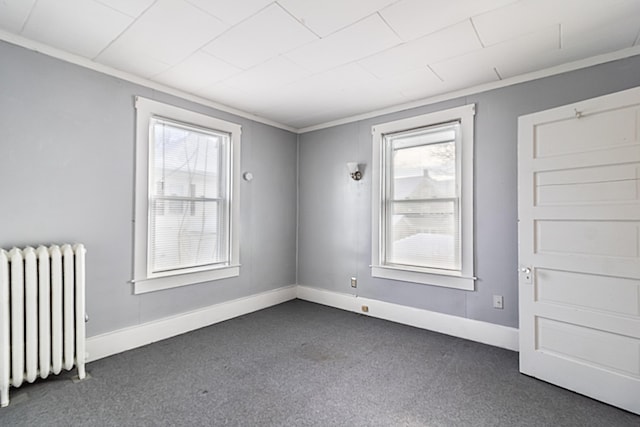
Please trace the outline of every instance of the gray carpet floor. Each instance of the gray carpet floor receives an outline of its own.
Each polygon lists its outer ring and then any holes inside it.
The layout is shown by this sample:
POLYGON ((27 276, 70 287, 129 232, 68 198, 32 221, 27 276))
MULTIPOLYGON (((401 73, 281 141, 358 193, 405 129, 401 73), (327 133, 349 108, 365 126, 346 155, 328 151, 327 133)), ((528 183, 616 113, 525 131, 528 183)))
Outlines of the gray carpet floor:
POLYGON ((89 379, 76 383, 71 381, 74 371, 11 390, 11 405, 0 410, 0 425, 7 426, 338 426, 640 426, 640 417, 518 373, 518 353, 302 301, 295 300, 277 306, 88 364, 89 379))

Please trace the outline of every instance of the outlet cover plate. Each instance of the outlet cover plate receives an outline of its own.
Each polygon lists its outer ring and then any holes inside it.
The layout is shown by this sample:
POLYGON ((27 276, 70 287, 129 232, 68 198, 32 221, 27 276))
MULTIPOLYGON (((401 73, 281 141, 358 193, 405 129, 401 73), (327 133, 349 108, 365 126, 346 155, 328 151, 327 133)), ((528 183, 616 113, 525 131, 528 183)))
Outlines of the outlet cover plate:
POLYGON ((503 309, 504 307, 504 301, 503 296, 499 295, 493 295, 493 308, 498 309, 503 309))

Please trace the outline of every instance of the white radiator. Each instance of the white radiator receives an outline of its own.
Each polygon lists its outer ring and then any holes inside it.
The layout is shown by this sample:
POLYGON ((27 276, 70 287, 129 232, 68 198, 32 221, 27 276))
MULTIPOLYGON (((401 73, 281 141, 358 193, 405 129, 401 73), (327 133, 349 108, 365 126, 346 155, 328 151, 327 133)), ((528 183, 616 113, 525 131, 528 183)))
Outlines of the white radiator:
POLYGON ((73 245, 66 244, 62 246, 14 248, 8 252, 0 248, 0 403, 3 408, 9 404, 9 387, 20 387, 24 381, 33 382, 39 377, 44 379, 50 374, 59 374, 62 369, 69 370, 77 366, 79 379, 85 378, 85 247, 81 244, 73 245))

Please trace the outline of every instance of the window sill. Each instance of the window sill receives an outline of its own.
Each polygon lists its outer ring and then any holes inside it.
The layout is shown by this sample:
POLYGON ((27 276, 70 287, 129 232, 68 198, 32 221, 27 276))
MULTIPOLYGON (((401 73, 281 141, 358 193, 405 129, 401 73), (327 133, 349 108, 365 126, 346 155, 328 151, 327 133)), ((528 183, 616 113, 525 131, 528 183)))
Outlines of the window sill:
POLYGON ((383 266, 372 266, 371 270, 373 277, 423 284, 473 291, 475 288, 475 277, 465 277, 456 272, 429 273, 409 270, 395 267, 383 266))
POLYGON ((209 270, 193 272, 161 277, 147 278, 139 280, 134 280, 134 294, 141 294, 161 290, 205 282, 224 279, 239 276, 240 266, 236 265, 234 266, 228 266, 209 270))

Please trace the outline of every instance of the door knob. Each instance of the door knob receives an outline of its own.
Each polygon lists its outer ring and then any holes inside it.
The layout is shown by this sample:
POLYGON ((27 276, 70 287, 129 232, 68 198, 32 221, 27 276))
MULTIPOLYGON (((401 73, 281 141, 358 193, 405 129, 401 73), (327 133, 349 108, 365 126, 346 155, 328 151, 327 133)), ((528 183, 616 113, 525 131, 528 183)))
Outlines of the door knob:
POLYGON ((522 283, 531 284, 532 282, 532 271, 530 267, 521 267, 519 271, 522 273, 521 279, 522 283))

